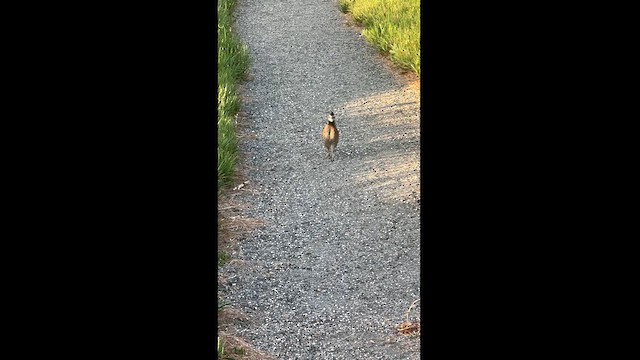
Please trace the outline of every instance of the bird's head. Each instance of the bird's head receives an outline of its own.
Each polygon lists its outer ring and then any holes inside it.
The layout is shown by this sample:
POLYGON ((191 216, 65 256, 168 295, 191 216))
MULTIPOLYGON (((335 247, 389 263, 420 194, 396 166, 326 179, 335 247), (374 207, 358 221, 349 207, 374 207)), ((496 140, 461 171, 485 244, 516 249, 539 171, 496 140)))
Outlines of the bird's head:
POLYGON ((335 116, 333 112, 329 112, 331 113, 327 116, 328 123, 334 123, 335 121, 335 116))

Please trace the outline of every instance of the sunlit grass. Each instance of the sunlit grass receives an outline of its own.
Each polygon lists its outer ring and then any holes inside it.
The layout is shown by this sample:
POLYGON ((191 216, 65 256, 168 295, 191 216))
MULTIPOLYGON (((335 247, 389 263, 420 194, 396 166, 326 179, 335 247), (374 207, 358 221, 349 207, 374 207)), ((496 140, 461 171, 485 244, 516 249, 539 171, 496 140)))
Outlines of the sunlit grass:
POLYGON ((378 48, 381 52, 390 56, 391 60, 400 66, 410 70, 420 76, 420 0, 339 0, 340 7, 343 12, 351 14, 356 22, 364 27, 362 34, 365 39, 378 48))

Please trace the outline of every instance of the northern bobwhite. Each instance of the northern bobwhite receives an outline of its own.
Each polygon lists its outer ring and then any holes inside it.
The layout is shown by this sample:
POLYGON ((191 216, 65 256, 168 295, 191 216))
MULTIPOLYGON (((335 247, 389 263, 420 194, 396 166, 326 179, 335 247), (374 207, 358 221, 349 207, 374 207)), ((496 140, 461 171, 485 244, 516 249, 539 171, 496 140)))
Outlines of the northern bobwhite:
POLYGON ((332 161, 334 160, 335 156, 335 149, 338 143, 339 137, 339 132, 336 126, 334 113, 331 111, 327 118, 327 123, 324 127, 322 133, 322 139, 325 147, 328 151, 328 154, 332 161))

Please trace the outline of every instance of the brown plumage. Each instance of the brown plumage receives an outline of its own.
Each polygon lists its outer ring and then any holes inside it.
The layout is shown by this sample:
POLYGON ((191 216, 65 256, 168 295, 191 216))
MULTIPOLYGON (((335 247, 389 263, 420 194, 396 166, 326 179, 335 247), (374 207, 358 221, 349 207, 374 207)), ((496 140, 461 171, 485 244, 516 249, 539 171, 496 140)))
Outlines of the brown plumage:
POLYGON ((322 139, 325 147, 328 151, 329 156, 333 162, 335 156, 335 149, 337 146, 339 138, 339 132, 336 126, 334 113, 332 111, 328 116, 327 123, 324 127, 322 133, 322 139))

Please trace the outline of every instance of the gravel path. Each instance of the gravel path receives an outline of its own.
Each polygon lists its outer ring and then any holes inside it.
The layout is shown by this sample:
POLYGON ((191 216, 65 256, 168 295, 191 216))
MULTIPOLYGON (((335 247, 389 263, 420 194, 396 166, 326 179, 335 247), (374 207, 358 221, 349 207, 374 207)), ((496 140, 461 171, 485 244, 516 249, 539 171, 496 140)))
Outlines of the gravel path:
MULTIPOLYGON (((347 26, 336 0, 238 0, 236 26, 241 39, 247 44, 252 62, 251 79, 243 87, 243 107, 251 136, 241 143, 250 182, 236 197, 252 205, 245 215, 265 220, 266 224, 240 242, 233 261, 219 270, 220 298, 245 315, 247 320, 234 325, 238 334, 256 348, 278 359, 419 359, 419 337, 396 336, 395 326, 402 322, 409 305, 420 296, 420 273, 419 94, 417 89, 405 86, 357 32, 347 26), (334 111, 340 136, 335 163, 327 159, 319 137, 329 110, 334 111)), ((420 302, 411 312, 411 320, 420 319, 420 302)))

